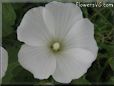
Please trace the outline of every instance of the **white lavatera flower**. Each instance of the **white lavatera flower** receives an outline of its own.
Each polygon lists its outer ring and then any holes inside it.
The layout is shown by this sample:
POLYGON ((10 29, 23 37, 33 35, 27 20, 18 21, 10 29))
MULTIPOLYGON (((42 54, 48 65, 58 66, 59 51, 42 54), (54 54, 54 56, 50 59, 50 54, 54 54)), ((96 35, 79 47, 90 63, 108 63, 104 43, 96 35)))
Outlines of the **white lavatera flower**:
POLYGON ((81 9, 79 7, 72 3, 63 3, 54 1, 49 3, 44 7, 36 7, 29 10, 24 16, 22 20, 22 21, 17 29, 17 33, 18 37, 19 40, 25 43, 21 48, 18 54, 18 59, 20 63, 25 69, 29 71, 33 74, 35 78, 40 79, 46 79, 51 75, 57 82, 66 83, 70 83, 72 79, 77 79, 79 78, 86 73, 88 69, 96 58, 98 50, 98 48, 96 42, 94 38, 94 26, 87 18, 83 18, 81 9))
POLYGON ((2 47, 0 45, 0 81, 3 79, 1 78, 5 76, 5 73, 7 69, 8 63, 8 54, 6 50, 2 47))

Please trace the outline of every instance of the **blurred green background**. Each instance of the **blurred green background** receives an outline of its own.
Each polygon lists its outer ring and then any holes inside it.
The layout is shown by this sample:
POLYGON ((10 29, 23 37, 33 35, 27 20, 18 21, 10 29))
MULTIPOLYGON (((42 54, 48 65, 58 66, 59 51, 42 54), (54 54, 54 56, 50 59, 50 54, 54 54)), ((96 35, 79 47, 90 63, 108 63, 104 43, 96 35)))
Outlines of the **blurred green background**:
MULTIPOLYGON (((89 84, 87 85, 94 84, 114 84, 114 7, 110 7, 106 8, 103 7, 99 8, 92 8, 90 7, 86 8, 82 7, 83 16, 86 18, 88 18, 94 23, 95 27, 95 36, 97 43, 99 47, 98 57, 97 58, 89 69, 87 73, 80 78, 76 80, 74 80, 69 84, 89 84)), ((8 68, 6 74, 3 78, 3 80, 2 84, 22 84, 41 85, 49 85, 62 84, 57 82, 51 77, 47 80, 42 80, 34 79, 33 75, 31 73, 26 70, 22 68, 18 62, 18 58, 17 55, 20 48, 23 43, 19 42, 17 39, 16 31, 17 27, 20 23, 22 19, 24 14, 31 8, 39 6, 45 6, 46 3, 2 3, 2 36, 2 43, 4 48, 8 51, 9 55, 9 59, 8 68)))

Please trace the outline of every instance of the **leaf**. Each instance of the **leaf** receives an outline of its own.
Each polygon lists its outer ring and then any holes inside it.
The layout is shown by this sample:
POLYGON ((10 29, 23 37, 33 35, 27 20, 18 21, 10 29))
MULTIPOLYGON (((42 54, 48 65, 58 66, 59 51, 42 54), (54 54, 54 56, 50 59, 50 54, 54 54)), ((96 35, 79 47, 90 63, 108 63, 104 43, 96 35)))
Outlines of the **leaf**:
POLYGON ((72 81, 71 84, 75 84, 82 85, 90 85, 91 83, 86 79, 82 77, 82 78, 77 79, 72 81))
POLYGON ((12 33, 13 31, 13 27, 12 27, 15 23, 16 15, 14 10, 11 4, 7 3, 4 3, 2 6, 2 22, 3 30, 2 28, 3 32, 3 37, 8 35, 12 33))
POLYGON ((15 67, 13 71, 12 72, 13 76, 11 80, 10 79, 10 83, 18 84, 22 83, 21 84, 25 83, 26 84, 31 84, 35 81, 34 80, 33 74, 26 70, 20 65, 16 67, 15 67))
POLYGON ((12 3, 12 5, 15 10, 19 10, 23 8, 25 4, 26 3, 12 3))
POLYGON ((38 82, 35 82, 35 85, 54 85, 55 84, 53 79, 54 78, 50 77, 47 79, 37 81, 39 80, 36 81, 38 82))
POLYGON ((14 75, 12 72, 18 65, 17 62, 13 63, 8 65, 8 70, 7 68, 6 74, 3 78, 2 83, 4 84, 8 83, 6 84, 10 83, 10 82, 12 79, 14 75))
POLYGON ((3 28, 2 33, 3 37, 5 37, 11 34, 12 32, 13 34, 13 28, 9 25, 5 24, 5 26, 3 23, 3 28))
POLYGON ((6 3, 2 5, 4 6, 2 7, 3 9, 3 16, 2 14, 3 18, 3 22, 4 22, 10 25, 13 25, 15 22, 16 17, 15 12, 11 4, 6 3))
POLYGON ((3 78, 2 84, 19 84, 22 83, 20 84, 25 83, 30 83, 30 84, 34 82, 34 79, 32 73, 31 73, 26 70, 19 64, 18 59, 18 53, 20 48, 22 44, 21 42, 20 44, 20 42, 16 40, 16 33, 12 33, 14 34, 10 34, 9 36, 5 37, 5 39, 3 39, 3 47, 5 47, 5 48, 8 52, 9 57, 8 60, 8 67, 6 73, 6 74, 3 78))
POLYGON ((7 50, 8 54, 8 67, 6 73, 6 74, 3 79, 3 83, 5 84, 6 83, 10 83, 10 82, 14 76, 16 74, 11 72, 14 71, 15 68, 19 65, 17 55, 21 45, 21 43, 16 40, 15 41, 16 34, 14 33, 15 34, 11 34, 7 37, 5 37, 5 40, 3 37, 3 44, 2 42, 3 47, 7 50))
POLYGON ((113 71, 114 71, 114 57, 112 57, 109 62, 110 65, 113 71))
POLYGON ((101 74, 103 72, 101 67, 99 67, 101 66, 96 63, 99 61, 96 60, 88 70, 86 77, 87 79, 88 80, 93 83, 95 82, 97 82, 95 83, 100 82, 101 74), (93 76, 94 74, 94 78, 93 76))
POLYGON ((114 85, 114 76, 112 76, 107 83, 111 85, 114 85))

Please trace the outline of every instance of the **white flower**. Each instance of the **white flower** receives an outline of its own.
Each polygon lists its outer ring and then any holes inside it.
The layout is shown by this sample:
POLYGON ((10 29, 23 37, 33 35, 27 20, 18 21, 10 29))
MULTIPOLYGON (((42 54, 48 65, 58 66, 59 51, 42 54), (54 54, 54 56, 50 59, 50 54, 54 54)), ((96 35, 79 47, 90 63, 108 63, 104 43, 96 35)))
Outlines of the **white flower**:
POLYGON ((33 73, 34 77, 40 79, 46 79, 51 75, 57 81, 63 83, 68 83, 73 79, 77 79, 87 72, 87 69, 91 66, 92 62, 96 59, 98 48, 96 42, 94 38, 94 26, 88 19, 84 19, 82 15, 81 9, 79 7, 72 3, 62 3, 53 1, 53 2, 48 3, 45 7, 38 7, 30 9, 24 16, 21 23, 17 30, 18 39, 23 42, 25 43, 21 48, 18 55, 18 59, 21 65, 26 69, 32 73, 33 73))
POLYGON ((6 50, 0 46, 0 81, 2 78, 2 76, 3 78, 7 69, 8 63, 8 54, 6 50))

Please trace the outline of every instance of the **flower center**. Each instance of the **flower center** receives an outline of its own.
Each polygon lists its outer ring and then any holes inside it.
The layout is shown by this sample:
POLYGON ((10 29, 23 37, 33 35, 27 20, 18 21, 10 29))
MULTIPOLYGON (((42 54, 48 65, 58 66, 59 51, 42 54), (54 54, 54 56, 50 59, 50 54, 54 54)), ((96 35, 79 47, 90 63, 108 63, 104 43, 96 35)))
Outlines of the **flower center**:
POLYGON ((56 42, 52 44, 51 47, 54 52, 56 52, 60 50, 61 46, 59 42, 56 42))

